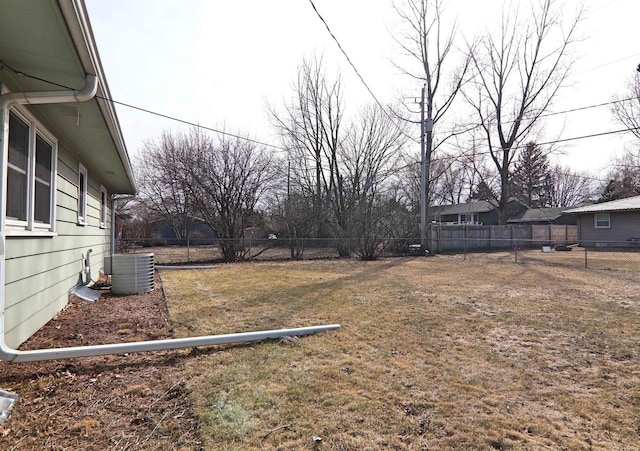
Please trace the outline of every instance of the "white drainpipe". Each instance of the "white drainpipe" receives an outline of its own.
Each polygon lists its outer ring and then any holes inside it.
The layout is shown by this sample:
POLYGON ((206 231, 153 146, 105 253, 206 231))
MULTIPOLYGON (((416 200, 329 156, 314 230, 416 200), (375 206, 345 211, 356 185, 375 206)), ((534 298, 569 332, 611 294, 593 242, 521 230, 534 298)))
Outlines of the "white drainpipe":
POLYGON ((96 356, 101 355, 166 350, 202 346, 259 341, 267 339, 276 339, 281 337, 306 335, 340 328, 338 324, 288 329, 270 330, 264 331, 186 338, 98 345, 21 351, 8 347, 5 342, 5 260, 6 238, 6 202, 8 138, 9 107, 18 104, 44 104, 78 102, 88 101, 94 97, 97 91, 98 82, 96 76, 87 74, 85 87, 79 90, 71 91, 19 92, 0 95, 0 123, 3 127, 0 131, 0 270, 0 359, 12 362, 25 362, 96 356))
POLYGON ((116 251, 116 237, 115 233, 116 229, 116 212, 115 210, 116 202, 112 193, 110 197, 111 215, 110 246, 110 251, 109 255, 112 257, 116 251))

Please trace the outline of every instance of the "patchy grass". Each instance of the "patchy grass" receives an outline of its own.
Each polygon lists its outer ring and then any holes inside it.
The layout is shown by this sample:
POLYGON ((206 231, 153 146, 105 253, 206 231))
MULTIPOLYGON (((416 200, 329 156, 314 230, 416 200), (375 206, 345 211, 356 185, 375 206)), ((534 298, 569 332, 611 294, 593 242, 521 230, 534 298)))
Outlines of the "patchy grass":
POLYGON ((179 337, 336 323, 341 323, 343 329, 298 339, 214 348, 193 353, 185 369, 208 449, 332 449, 638 449, 640 445, 640 283, 637 272, 588 270, 537 263, 514 264, 509 253, 479 255, 389 259, 373 262, 343 261, 280 262, 219 265, 211 270, 162 272, 170 310, 179 337))

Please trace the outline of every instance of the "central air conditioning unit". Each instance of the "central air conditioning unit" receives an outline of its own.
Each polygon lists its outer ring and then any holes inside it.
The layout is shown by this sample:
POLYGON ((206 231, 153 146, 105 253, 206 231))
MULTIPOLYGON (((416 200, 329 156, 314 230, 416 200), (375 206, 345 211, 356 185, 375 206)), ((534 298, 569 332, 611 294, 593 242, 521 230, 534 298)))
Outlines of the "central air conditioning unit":
POLYGON ((149 292, 154 289, 154 253, 142 253, 140 254, 114 254, 111 258, 111 267, 112 285, 111 290, 113 294, 139 294, 149 292))

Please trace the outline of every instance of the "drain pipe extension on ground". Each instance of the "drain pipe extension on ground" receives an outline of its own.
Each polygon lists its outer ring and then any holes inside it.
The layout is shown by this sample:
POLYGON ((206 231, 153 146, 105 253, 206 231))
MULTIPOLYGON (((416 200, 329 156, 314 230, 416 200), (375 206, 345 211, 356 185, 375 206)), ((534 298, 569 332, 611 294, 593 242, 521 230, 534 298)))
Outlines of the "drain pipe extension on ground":
POLYGON ((252 342, 291 336, 307 335, 339 328, 338 324, 289 329, 285 329, 174 339, 60 348, 21 351, 8 347, 5 342, 5 260, 6 238, 6 204, 8 135, 9 109, 15 104, 40 104, 84 102, 93 98, 97 92, 98 82, 96 76, 87 74, 85 87, 79 90, 71 91, 26 92, 7 93, 0 96, 0 123, 2 127, 0 131, 0 274, 0 359, 12 362, 25 362, 96 356, 103 355, 165 350, 234 343, 252 342))

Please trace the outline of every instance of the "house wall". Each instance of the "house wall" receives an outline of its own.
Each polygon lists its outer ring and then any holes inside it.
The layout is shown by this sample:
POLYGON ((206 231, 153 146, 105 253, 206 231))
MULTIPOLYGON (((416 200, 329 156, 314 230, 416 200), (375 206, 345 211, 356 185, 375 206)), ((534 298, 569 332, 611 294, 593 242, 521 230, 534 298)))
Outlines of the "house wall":
MULTIPOLYGON (((468 214, 478 214, 478 219, 481 224, 486 225, 498 225, 498 216, 497 211, 493 210, 488 212, 484 212, 476 213, 478 212, 469 211, 468 214)), ((437 222, 446 223, 457 223, 459 215, 457 213, 453 214, 444 214, 438 215, 433 219, 437 222)))
POLYGON ((633 237, 640 237, 640 212, 610 212, 610 228, 595 228, 594 217, 593 213, 579 215, 578 226, 579 240, 588 245, 618 247, 637 246, 637 243, 631 243, 626 240, 633 237))
POLYGON ((68 290, 80 281, 83 266, 82 257, 91 249, 92 274, 94 281, 104 264, 104 256, 109 254, 111 216, 108 210, 106 227, 100 228, 100 182, 88 171, 87 221, 85 226, 78 225, 78 160, 59 141, 58 146, 56 201, 56 233, 54 237, 16 236, 7 236, 6 242, 5 301, 5 342, 11 347, 17 347, 51 319, 68 303, 68 290))

